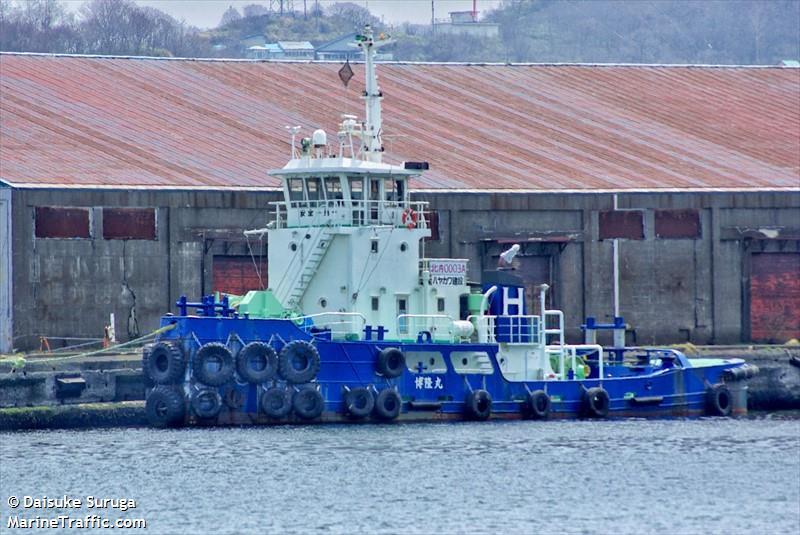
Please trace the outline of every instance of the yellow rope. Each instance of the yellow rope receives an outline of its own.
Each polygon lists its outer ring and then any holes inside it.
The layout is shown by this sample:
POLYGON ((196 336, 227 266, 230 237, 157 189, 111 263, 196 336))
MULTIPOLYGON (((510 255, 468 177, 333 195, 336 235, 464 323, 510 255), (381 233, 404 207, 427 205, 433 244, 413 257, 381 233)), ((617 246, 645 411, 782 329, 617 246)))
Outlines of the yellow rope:
MULTIPOLYGON (((129 346, 164 333, 176 328, 178 324, 170 324, 143 336, 130 341, 98 350, 72 355, 47 358, 48 359, 36 359, 35 362, 40 363, 45 363, 92 356, 113 351, 114 350, 129 346)), ((5 360, 10 360, 13 362, 12 366, 17 369, 23 368, 27 362, 23 355, 10 358, 2 358, 0 361, 5 360)))

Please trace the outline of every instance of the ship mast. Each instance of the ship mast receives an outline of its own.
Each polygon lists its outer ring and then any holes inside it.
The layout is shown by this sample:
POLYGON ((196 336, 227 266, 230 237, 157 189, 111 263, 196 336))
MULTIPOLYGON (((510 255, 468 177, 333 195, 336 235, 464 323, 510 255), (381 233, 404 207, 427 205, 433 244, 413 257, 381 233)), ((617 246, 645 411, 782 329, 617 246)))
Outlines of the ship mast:
POLYGON ((366 161, 381 163, 383 148, 381 139, 382 131, 381 101, 383 96, 378 85, 374 59, 376 49, 391 43, 391 39, 383 38, 382 34, 376 42, 370 25, 366 25, 363 35, 356 35, 357 46, 362 49, 365 59, 365 91, 362 96, 365 100, 366 113, 365 130, 362 139, 364 144, 363 149, 366 161))

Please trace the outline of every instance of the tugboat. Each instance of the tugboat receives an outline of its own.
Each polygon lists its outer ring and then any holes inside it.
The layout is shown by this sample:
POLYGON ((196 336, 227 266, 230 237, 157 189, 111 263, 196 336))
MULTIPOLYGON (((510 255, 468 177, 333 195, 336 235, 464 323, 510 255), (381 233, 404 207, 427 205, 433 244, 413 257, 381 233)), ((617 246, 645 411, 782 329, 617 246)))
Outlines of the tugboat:
MULTIPOLYGON (((406 162, 395 166, 383 162, 381 99, 374 63, 375 50, 391 41, 366 28, 355 43, 364 53, 366 76, 366 120, 343 114, 338 134, 338 151, 331 154, 325 131, 317 130, 296 147, 297 128, 291 128, 292 155, 285 168, 269 172, 282 182, 284 200, 275 204, 272 219, 265 228, 246 231, 247 236, 269 239, 268 289, 255 289, 242 296, 212 295, 191 303, 183 296, 177 303, 178 313, 163 316, 159 338, 143 350, 143 371, 147 382, 146 413, 152 426, 269 424, 328 422, 411 421, 631 417, 744 414, 746 410, 746 380, 758 371, 739 359, 691 360, 673 348, 624 348, 624 321, 602 326, 589 317, 584 325, 585 344, 566 344, 563 312, 546 308, 547 285, 540 286, 538 314, 528 308, 524 285, 511 268, 484 273, 480 285, 467 281, 467 259, 426 258, 423 239, 430 236, 426 203, 410 200, 409 180, 428 169, 428 162, 406 162), (598 329, 614 329, 614 347, 604 348, 595 342, 598 329)), ((509 266, 518 245, 503 253, 501 263, 509 266)))

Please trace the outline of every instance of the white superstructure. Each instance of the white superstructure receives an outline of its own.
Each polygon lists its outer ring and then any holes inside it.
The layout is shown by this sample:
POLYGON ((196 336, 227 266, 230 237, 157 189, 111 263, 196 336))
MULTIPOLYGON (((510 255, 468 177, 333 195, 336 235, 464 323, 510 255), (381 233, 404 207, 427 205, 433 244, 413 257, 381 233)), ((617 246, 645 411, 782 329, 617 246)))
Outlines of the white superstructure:
POLYGON ((292 158, 284 168, 269 173, 282 181, 284 202, 275 203, 275 217, 267 229, 269 244, 269 287, 284 308, 304 314, 339 313, 360 315, 366 325, 384 327, 393 339, 414 339, 420 330, 430 331, 435 338, 469 337, 467 326, 458 321, 462 313, 459 300, 469 292, 466 279, 466 259, 423 259, 423 239, 430 236, 426 214, 426 203, 409 200, 409 179, 428 167, 425 162, 407 162, 400 166, 382 163, 381 95, 373 62, 376 48, 388 43, 388 39, 374 38, 368 26, 364 35, 357 37, 357 45, 364 50, 366 77, 366 119, 362 124, 352 115, 344 115, 338 134, 338 148, 329 146, 325 132, 317 129, 310 138, 301 139, 299 153, 294 145, 298 128, 292 128, 292 158))

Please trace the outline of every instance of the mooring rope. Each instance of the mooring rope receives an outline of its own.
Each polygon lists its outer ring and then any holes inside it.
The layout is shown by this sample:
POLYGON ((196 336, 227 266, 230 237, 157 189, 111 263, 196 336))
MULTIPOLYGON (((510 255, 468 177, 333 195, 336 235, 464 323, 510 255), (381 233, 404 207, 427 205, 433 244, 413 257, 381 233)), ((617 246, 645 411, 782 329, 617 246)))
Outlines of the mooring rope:
MULTIPOLYGON (((119 344, 97 350, 71 355, 53 357, 42 359, 36 358, 34 362, 39 363, 44 363, 61 361, 71 359, 87 357, 97 355, 133 345, 169 331, 176 328, 177 324, 170 324, 138 338, 119 344)), ((10 358, 3 358, 4 361, 11 360, 13 369, 22 369, 28 363, 24 356, 18 356, 10 358)))

